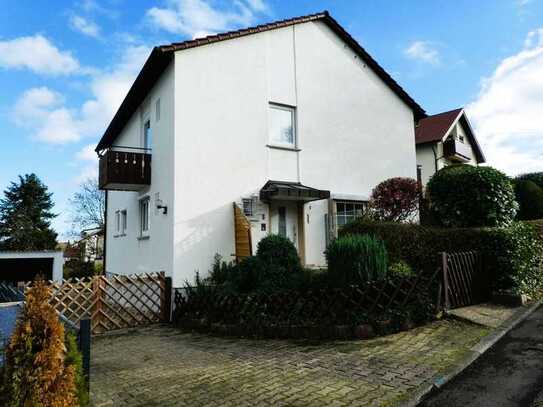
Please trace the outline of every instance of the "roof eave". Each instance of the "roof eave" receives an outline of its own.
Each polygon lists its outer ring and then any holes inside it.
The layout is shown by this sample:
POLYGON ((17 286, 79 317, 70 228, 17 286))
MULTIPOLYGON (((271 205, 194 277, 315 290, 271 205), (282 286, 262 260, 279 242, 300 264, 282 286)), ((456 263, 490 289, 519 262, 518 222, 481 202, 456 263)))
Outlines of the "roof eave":
POLYGON ((107 128, 95 149, 97 153, 110 146, 122 130, 137 108, 147 96, 148 92, 156 82, 169 64, 173 55, 173 52, 165 50, 159 47, 154 47, 152 51, 121 104, 107 128))

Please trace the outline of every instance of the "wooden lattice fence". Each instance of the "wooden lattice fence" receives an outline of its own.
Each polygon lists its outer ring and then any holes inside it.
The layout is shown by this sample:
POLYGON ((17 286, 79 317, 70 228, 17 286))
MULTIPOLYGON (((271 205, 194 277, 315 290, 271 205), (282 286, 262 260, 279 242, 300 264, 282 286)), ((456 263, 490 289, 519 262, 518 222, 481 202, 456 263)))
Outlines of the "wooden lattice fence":
POLYGON ((481 253, 474 251, 468 252, 442 253, 442 264, 444 295, 444 308, 448 309, 466 306, 483 302, 488 300, 490 296, 490 282, 487 272, 483 266, 483 259, 481 253))
POLYGON ((435 273, 406 278, 391 278, 359 286, 301 291, 288 291, 269 294, 249 294, 231 295, 223 294, 214 287, 208 286, 175 289, 174 306, 174 319, 178 322, 193 320, 205 321, 209 324, 218 323, 229 324, 278 326, 343 324, 350 325, 366 320, 367 322, 383 320, 401 319, 407 317, 425 319, 436 315, 440 306, 440 274, 438 269, 435 273))
POLYGON ((117 275, 108 277, 102 276, 95 276, 91 278, 74 279, 50 283, 52 292, 51 303, 58 313, 74 324, 78 325, 80 320, 90 317, 92 333, 97 334, 113 330, 150 324, 169 320, 170 316, 171 288, 171 280, 162 273, 158 273, 123 276, 117 275))

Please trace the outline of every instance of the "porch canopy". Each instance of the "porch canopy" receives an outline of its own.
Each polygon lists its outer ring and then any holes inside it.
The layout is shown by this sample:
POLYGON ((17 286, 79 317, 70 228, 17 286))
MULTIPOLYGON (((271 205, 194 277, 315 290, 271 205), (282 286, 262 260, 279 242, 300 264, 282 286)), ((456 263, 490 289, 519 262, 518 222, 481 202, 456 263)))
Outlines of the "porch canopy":
POLYGON ((330 196, 330 191, 317 189, 302 185, 301 183, 280 181, 268 181, 262 188, 260 191, 260 201, 267 202, 274 200, 289 201, 296 201, 307 202, 324 199, 328 199, 330 196))

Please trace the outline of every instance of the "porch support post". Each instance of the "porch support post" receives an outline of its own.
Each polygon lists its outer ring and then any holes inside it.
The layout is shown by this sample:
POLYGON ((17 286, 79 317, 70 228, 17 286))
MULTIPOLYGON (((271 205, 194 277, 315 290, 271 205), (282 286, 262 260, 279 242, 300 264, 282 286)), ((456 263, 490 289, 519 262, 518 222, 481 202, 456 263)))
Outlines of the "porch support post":
POLYGON ((305 257, 305 230, 304 207, 304 202, 298 202, 297 209, 298 215, 297 213, 298 227, 298 250, 300 259, 303 266, 305 266, 306 262, 305 257))

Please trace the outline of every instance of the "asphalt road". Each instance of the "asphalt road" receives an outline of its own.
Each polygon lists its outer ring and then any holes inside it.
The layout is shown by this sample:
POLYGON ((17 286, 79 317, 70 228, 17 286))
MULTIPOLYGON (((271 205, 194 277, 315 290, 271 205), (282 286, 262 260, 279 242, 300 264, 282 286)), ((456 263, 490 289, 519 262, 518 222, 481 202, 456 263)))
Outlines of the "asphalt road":
POLYGON ((503 407, 520 407, 543 406, 543 398, 541 394, 543 390, 543 305, 505 336, 463 372, 436 392, 431 394, 418 405, 422 407, 503 407))

